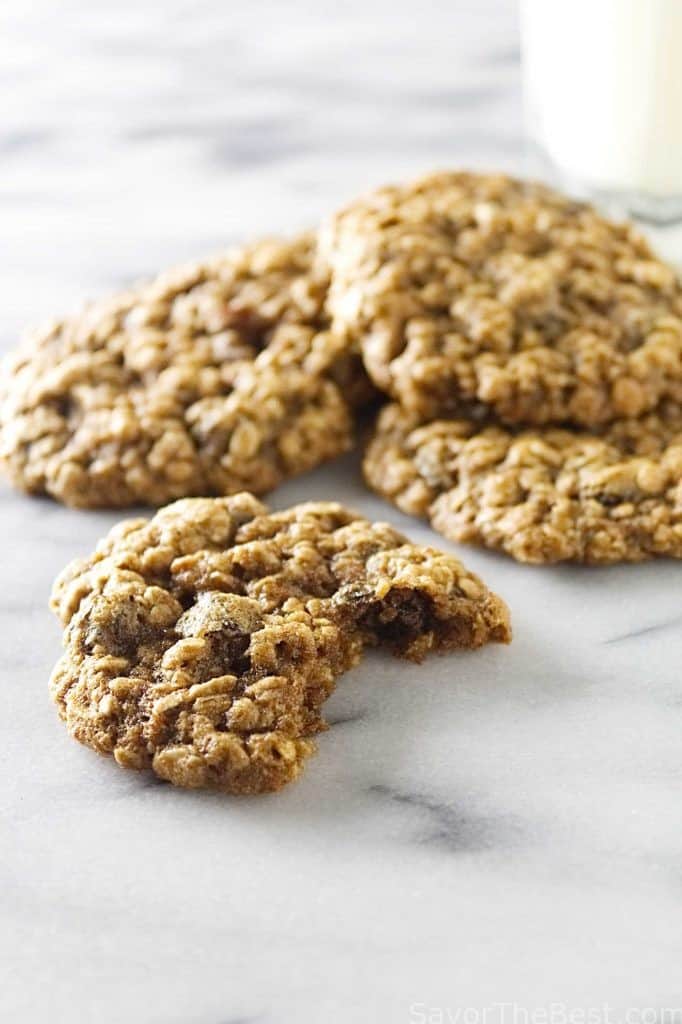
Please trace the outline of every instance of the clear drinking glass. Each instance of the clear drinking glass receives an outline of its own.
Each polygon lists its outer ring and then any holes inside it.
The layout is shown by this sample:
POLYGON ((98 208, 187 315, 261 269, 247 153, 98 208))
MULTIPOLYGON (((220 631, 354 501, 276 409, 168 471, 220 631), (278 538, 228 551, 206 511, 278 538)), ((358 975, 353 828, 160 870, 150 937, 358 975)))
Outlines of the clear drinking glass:
POLYGON ((520 0, 524 88, 530 139, 542 157, 569 189, 617 206, 656 225, 682 222, 682 0, 520 0))

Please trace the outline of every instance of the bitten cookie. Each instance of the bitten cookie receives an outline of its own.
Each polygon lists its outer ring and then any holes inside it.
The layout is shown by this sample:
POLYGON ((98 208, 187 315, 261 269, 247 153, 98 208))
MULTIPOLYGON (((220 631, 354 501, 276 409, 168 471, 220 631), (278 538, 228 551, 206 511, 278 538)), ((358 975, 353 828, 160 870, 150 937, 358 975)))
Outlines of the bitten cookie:
POLYGON ((682 411, 674 406, 636 420, 617 421, 599 434, 555 428, 510 430, 497 426, 481 426, 465 420, 436 420, 424 424, 394 403, 383 410, 365 456, 364 471, 368 484, 407 513, 427 517, 435 529, 450 539, 503 550, 519 561, 542 564, 568 560, 593 564, 640 561, 655 556, 682 557, 682 411))
POLYGON ((185 495, 229 493, 247 487, 259 493, 348 449, 352 436, 351 404, 366 395, 367 380, 358 358, 327 330, 323 307, 328 279, 313 268, 314 240, 307 234, 290 243, 267 241, 235 250, 211 261, 171 270, 150 283, 89 307, 82 315, 56 322, 30 337, 8 361, 0 386, 0 463, 15 486, 32 493, 46 493, 69 505, 85 507, 160 504, 185 495))
POLYGON ((572 424, 589 427, 653 410, 662 399, 682 400, 682 299, 676 272, 656 257, 631 225, 610 222, 590 207, 540 186, 497 175, 441 172, 403 187, 385 187, 344 209, 323 228, 318 249, 333 273, 328 302, 335 327, 352 335, 361 344, 366 366, 376 385, 423 418, 488 413, 509 424, 572 424))
POLYGON ((366 644, 384 645, 400 655, 420 660, 426 653, 511 639, 506 605, 454 558, 430 548, 414 547, 387 524, 373 524, 335 503, 306 504, 273 514, 248 493, 221 499, 184 499, 159 511, 151 520, 134 519, 115 527, 89 558, 73 562, 56 581, 51 604, 64 626, 64 653, 49 684, 61 716, 74 738, 131 769, 150 768, 160 777, 180 786, 213 788, 238 794, 276 790, 299 775, 305 760, 315 750, 311 737, 325 727, 320 711, 338 676, 357 662, 366 644))

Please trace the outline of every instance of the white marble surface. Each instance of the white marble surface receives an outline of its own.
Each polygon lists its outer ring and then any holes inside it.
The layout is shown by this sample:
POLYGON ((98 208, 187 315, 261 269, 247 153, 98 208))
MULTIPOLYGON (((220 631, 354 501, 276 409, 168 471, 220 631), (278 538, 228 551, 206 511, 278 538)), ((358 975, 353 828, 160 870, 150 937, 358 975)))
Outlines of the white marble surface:
MULTIPOLYGON (((300 783, 275 797, 239 800, 175 791, 116 768, 70 741, 46 697, 46 680, 59 649, 59 630, 45 607, 52 578, 67 560, 88 550, 117 516, 74 512, 0 490, 2 682, 0 915, 0 1020, 9 1022, 179 1024, 460 1021, 464 1024, 547 1024, 592 1007, 591 1024, 644 1024, 678 1024, 668 1011, 682 1004, 682 726, 680 566, 670 563, 597 570, 524 568, 488 553, 462 552, 512 606, 516 636, 512 647, 432 661, 420 670, 375 655, 344 679, 328 707, 333 727, 300 783)), ((0 46, 0 209, 3 295, 0 339, 9 346, 20 327, 159 267, 263 231, 299 228, 363 187, 435 166, 463 163, 523 169, 515 9, 509 0, 294 2, 31 1, 4 9, 0 46)), ((422 541, 432 534, 365 493, 352 458, 281 489, 273 501, 336 497, 402 526, 422 541)))

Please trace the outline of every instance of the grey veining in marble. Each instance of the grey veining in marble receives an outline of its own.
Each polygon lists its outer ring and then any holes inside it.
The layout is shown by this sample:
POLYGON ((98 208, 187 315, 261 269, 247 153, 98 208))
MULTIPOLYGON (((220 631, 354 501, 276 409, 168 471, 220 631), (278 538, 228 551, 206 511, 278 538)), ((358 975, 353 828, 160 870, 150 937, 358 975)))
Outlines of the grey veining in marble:
MULTIPOLYGON (((275 797, 239 800, 181 792, 120 770, 69 740, 46 697, 46 681, 59 650, 59 630, 45 607, 52 578, 68 559, 88 551, 117 515, 76 512, 15 495, 0 489, 2 676, 0 923, 0 1019, 8 1022, 180 1024, 455 1021, 478 1024, 486 1007, 514 1001, 521 1012, 601 1007, 596 1024, 616 1024, 625 1008, 655 1008, 659 1024, 674 1024, 663 1011, 682 1003, 682 625, 679 564, 662 563, 605 570, 529 569, 484 552, 459 552, 512 606, 516 639, 511 647, 432 661, 420 669, 374 655, 342 681, 328 708, 331 728, 300 784, 275 797)), ((299 229, 369 185, 438 167, 459 164, 524 169, 515 6, 511 0, 292 2, 34 0, 5 8, 0 36, 0 244, 3 292, 0 345, 10 346, 21 327, 162 267, 259 233, 299 229)), ((280 489, 273 502, 335 497, 397 524, 423 542, 434 535, 364 492, 355 455, 280 489)), ((485 1017, 486 1024, 529 1024, 508 1012, 485 1017)), ((650 1013, 627 1024, 655 1024, 650 1013)))

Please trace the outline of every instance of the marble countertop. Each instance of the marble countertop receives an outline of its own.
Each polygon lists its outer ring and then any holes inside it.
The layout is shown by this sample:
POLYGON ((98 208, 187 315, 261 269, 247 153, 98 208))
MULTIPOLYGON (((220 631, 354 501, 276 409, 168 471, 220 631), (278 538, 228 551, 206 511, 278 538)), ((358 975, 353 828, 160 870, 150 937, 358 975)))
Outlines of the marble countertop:
MULTIPOLYGON (((346 1022, 437 1024, 679 1024, 682 1002, 682 727, 680 566, 668 562, 603 570, 525 568, 486 552, 458 551, 512 606, 515 631, 513 646, 431 661, 419 669, 376 655, 343 679, 328 706, 332 727, 300 783, 277 796, 242 800, 172 790, 120 770, 69 740, 46 696, 46 681, 59 651, 59 631, 45 605, 52 579, 65 562, 89 549, 118 516, 73 511, 0 489, 2 685, 9 702, 1 721, 0 1020, 57 1024, 308 1024, 346 1022)), ((22 327, 163 267, 253 235, 300 228, 369 185, 450 164, 524 169, 515 4, 509 0, 362 0, 329 6, 308 0, 222 4, 216 0, 120 0, 116 3, 35 0, 4 11, 0 48, 2 94, 0 201, 3 294, 0 343, 9 347, 22 327)), ((343 500, 433 543, 434 535, 365 492, 354 456, 286 486, 272 497, 277 507, 308 498, 343 500)))

